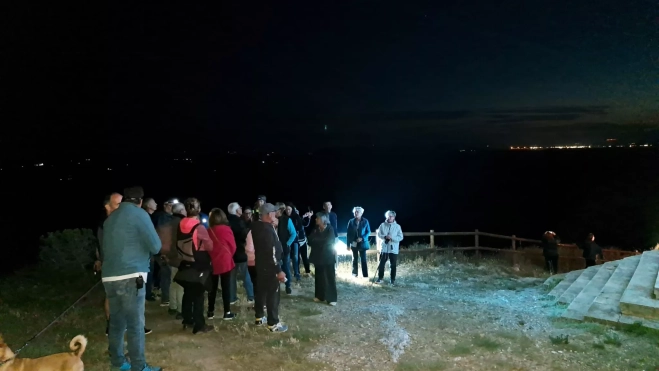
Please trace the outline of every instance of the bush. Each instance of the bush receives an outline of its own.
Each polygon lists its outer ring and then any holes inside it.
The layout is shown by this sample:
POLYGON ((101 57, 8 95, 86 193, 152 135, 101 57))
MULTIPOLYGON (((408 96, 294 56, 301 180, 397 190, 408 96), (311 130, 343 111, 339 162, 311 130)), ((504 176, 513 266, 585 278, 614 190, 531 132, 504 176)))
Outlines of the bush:
POLYGON ((40 244, 40 252, 39 256, 41 264, 50 269, 83 270, 87 270, 94 260, 94 253, 98 243, 97 239, 94 234, 90 229, 66 229, 66 230, 48 233, 48 235, 41 237, 40 244))

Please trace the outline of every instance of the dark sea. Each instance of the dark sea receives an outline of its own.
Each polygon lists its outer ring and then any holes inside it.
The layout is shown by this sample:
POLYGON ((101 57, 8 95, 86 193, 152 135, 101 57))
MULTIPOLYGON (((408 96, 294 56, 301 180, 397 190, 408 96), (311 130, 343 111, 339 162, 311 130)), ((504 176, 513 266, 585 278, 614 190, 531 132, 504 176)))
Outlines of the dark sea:
MULTIPOLYGON (((168 197, 186 198, 192 196, 199 198, 206 213, 213 207, 224 208, 233 201, 252 206, 258 194, 265 194, 270 202, 293 202, 302 213, 308 210, 321 211, 323 201, 331 201, 339 219, 339 231, 344 232, 354 206, 362 206, 374 230, 383 220, 385 210, 395 210, 405 232, 446 231, 479 231, 536 239, 546 230, 556 231, 564 242, 580 242, 591 231, 602 246, 615 246, 624 249, 647 249, 659 242, 659 151, 653 148, 583 149, 579 150, 431 152, 390 150, 377 153, 366 150, 339 151, 287 156, 276 153, 245 155, 241 154, 123 155, 105 158, 96 156, 51 156, 28 161, 4 161, 0 163, 5 207, 2 218, 0 273, 5 273, 35 262, 38 256, 39 236, 51 231, 68 228, 95 228, 103 214, 102 202, 105 194, 133 185, 142 185, 148 197, 154 197, 159 205, 168 197)), ((435 241, 444 245, 470 245, 465 239, 448 238, 435 241)), ((510 242, 489 240, 480 245, 507 246, 510 242)), ((408 239, 409 243, 424 240, 408 239)))

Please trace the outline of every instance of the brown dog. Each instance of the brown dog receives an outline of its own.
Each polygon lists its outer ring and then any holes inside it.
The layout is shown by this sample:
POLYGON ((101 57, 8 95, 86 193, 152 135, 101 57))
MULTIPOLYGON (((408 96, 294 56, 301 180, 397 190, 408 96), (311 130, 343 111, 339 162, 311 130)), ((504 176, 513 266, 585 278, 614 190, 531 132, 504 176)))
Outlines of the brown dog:
POLYGON ((34 359, 26 359, 14 358, 15 354, 9 349, 0 336, 0 371, 84 371, 84 366, 81 357, 85 350, 87 345, 87 340, 85 336, 81 335, 77 335, 71 341, 69 345, 71 352, 65 353, 61 353, 34 359))

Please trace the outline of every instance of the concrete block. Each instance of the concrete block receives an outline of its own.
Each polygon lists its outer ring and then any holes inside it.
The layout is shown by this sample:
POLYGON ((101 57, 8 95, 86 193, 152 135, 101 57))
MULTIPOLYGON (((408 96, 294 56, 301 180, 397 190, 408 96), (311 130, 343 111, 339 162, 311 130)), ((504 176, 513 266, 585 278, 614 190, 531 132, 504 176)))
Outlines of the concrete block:
MULTIPOLYGON (((558 299, 572 284, 581 274, 584 270, 578 270, 574 271, 564 274, 563 280, 557 285, 552 290, 547 296, 553 300, 558 299)), ((550 280, 555 276, 551 276, 546 282, 550 280)))
POLYGON ((583 320, 585 315, 594 301, 601 292, 603 288, 610 278, 617 267, 618 267, 619 261, 604 263, 597 272, 578 295, 572 301, 565 312, 563 313, 562 317, 579 321, 583 320))
POLYGON ((618 261, 618 265, 611 275, 599 294, 593 301, 587 312, 584 316, 585 321, 602 323, 609 325, 614 325, 618 323, 621 315, 620 306, 620 300, 639 263, 641 256, 634 256, 618 261))
POLYGON ((654 291, 658 273, 659 273, 659 251, 649 251, 643 253, 639 263, 631 279, 620 300, 620 308, 623 315, 659 320, 659 300, 654 299, 654 291))
POLYGON ((586 286, 599 270, 601 267, 601 265, 597 265, 585 269, 582 273, 572 284, 559 298, 557 301, 562 304, 570 304, 574 299, 586 286))

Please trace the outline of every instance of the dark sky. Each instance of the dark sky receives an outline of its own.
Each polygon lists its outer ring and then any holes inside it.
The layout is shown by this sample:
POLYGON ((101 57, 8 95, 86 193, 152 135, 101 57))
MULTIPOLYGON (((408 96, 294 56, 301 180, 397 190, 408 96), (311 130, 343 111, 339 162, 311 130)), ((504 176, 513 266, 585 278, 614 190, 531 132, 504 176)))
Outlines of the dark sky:
POLYGON ((512 1, 449 0, 420 2, 388 1, 344 1, 330 2, 298 1, 266 2, 238 1, 199 5, 130 4, 126 5, 20 5, 3 24, 3 89, 2 144, 54 143, 65 148, 128 147, 140 139, 157 146, 177 140, 185 145, 224 146, 263 141, 282 146, 426 144, 430 146, 451 143, 470 145, 558 144, 601 141, 608 137, 635 140, 659 140, 659 4, 656 0, 512 1))

